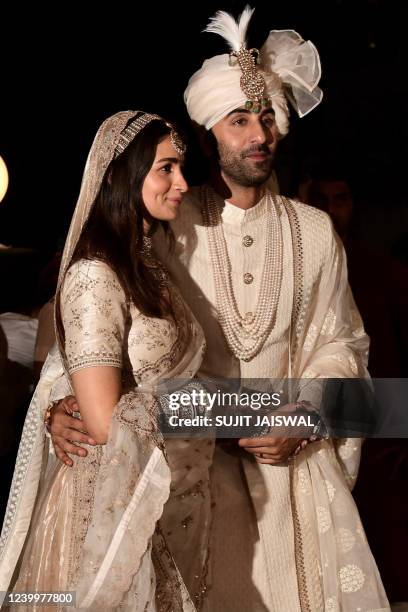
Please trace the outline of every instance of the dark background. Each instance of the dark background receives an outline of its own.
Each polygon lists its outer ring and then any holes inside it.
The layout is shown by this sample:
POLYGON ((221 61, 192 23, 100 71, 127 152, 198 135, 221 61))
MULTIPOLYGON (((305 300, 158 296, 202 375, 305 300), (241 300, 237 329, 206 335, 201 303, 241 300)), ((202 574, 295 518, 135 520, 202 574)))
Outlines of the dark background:
MULTIPOLYGON (((78 192, 84 163, 94 135, 102 120, 118 110, 138 108, 155 111, 188 125, 181 97, 188 79, 206 57, 227 51, 221 37, 200 32, 217 9, 225 9, 237 16, 243 9, 244 2, 147 3, 127 8, 118 2, 85 11, 65 3, 45 9, 38 4, 16 10, 2 25, 2 65, 0 135, 0 153, 6 161, 10 174, 9 190, 0 207, 0 243, 53 249, 63 241, 78 192)), ((407 2, 394 0, 334 0, 299 2, 289 0, 284 2, 253 2, 256 8, 249 31, 250 46, 261 46, 270 29, 294 29, 317 46, 322 62, 324 100, 318 108, 301 120, 293 117, 291 134, 283 141, 278 171, 283 193, 294 193, 302 159, 314 153, 336 155, 349 171, 360 210, 364 212, 364 229, 371 241, 389 251, 407 230, 405 164, 407 157, 407 43, 403 33, 407 23, 407 2)))
MULTIPOLYGON (((176 120, 188 130, 188 121, 181 98, 189 77, 207 57, 226 52, 226 46, 218 36, 200 33, 216 10, 223 9, 239 16, 245 1, 220 2, 133 3, 132 7, 114 3, 74 7, 71 3, 60 3, 45 8, 39 4, 19 5, 1 22, 0 153, 9 167, 10 187, 0 207, 0 242, 16 248, 0 253, 0 312, 28 307, 36 285, 36 275, 55 250, 62 247, 79 190, 85 160, 98 126, 107 116, 124 109, 144 109, 176 120)), ((354 196, 356 230, 373 251, 364 250, 366 260, 354 263, 353 290, 372 340, 372 354, 380 365, 369 365, 374 376, 408 376, 408 218, 406 169, 408 129, 407 109, 408 83, 408 0, 307 0, 253 1, 256 10, 249 29, 249 46, 260 47, 271 29, 293 29, 315 44, 321 56, 323 103, 302 121, 293 116, 290 134, 282 141, 277 170, 282 193, 295 195, 305 159, 333 157, 347 172, 354 196)), ((390 600, 408 600, 406 552, 408 548, 408 448, 406 440, 381 440, 365 442, 362 466, 355 494, 390 600)), ((201 163, 195 155, 186 175, 192 184, 201 178, 201 163)), ((7 479, 11 477, 14 458, 10 458, 7 479)), ((9 488, 4 479, 3 505, 9 488)), ((23 420, 27 402, 19 418, 23 420)))

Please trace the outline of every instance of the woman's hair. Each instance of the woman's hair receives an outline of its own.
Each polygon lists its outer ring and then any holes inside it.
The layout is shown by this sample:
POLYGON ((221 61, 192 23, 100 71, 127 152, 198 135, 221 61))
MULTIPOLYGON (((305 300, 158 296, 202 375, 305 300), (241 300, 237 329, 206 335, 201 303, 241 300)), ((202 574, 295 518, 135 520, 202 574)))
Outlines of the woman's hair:
POLYGON ((107 263, 117 275, 128 300, 132 302, 146 316, 163 317, 172 313, 171 305, 160 290, 160 285, 149 267, 145 265, 142 255, 144 231, 143 221, 148 220, 151 224, 150 235, 161 225, 171 240, 172 236, 168 223, 151 218, 142 200, 142 189, 145 178, 152 166, 156 153, 157 146, 172 130, 162 121, 154 120, 141 130, 123 152, 111 162, 106 172, 91 212, 74 252, 71 264, 80 259, 98 259, 107 263))

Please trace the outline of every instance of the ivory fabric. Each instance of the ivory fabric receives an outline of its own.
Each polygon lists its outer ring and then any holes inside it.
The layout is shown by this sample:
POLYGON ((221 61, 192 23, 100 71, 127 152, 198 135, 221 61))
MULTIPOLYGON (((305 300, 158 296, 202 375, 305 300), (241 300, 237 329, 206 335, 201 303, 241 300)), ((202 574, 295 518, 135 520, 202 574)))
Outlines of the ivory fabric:
MULTIPOLYGON (((193 445, 190 441, 165 442, 169 469, 159 460, 161 446, 154 429, 154 413, 145 394, 131 396, 131 406, 141 402, 147 410, 141 411, 151 428, 151 438, 135 466, 138 473, 146 475, 150 495, 135 507, 144 516, 157 517, 159 531, 146 546, 133 586, 149 601, 137 578, 151 574, 153 550, 159 550, 168 562, 166 572, 177 593, 176 602, 189 610, 184 584, 197 608, 208 612, 306 610, 320 611, 389 610, 388 603, 350 492, 357 474, 360 440, 323 441, 309 446, 291 465, 260 466, 245 455, 232 455, 210 439, 193 445)), ((182 213, 173 226, 176 238, 175 252, 169 253, 160 234, 156 235, 155 246, 207 336, 207 346, 200 374, 219 377, 276 378, 291 376, 312 382, 316 377, 346 377, 365 376, 368 341, 348 287, 344 253, 325 214, 302 204, 274 195, 283 235, 283 278, 277 320, 260 354, 249 362, 241 362, 230 355, 217 318, 217 308, 206 231, 201 214, 202 190, 192 190, 183 204, 182 213)), ((63 372, 58 356, 50 357, 29 413, 23 445, 25 450, 16 476, 11 498, 0 560, 1 588, 6 588, 28 528, 36 491, 27 481, 27 475, 39 473, 42 449, 41 408, 46 405, 51 389, 61 384, 63 372), (29 461, 30 471, 25 470, 24 461, 29 461), (21 479, 24 494, 19 493, 21 479)), ((266 207, 263 201, 247 212, 219 200, 232 269, 234 288, 240 310, 254 307, 262 264, 266 207), (243 283, 243 273, 251 272, 255 280, 248 286, 243 283), (241 239, 249 234, 255 241, 246 248, 241 239)), ((137 528, 118 561, 121 571, 132 566, 128 563, 139 537, 137 528)), ((93 568, 96 572, 110 556, 111 540, 96 549, 93 568)), ((112 456, 115 462, 124 442, 121 416, 117 421, 112 456)), ((141 423, 131 428, 129 447, 141 448, 141 423)), ((100 518, 106 520, 103 504, 95 504, 97 522, 91 524, 90 538, 96 537, 100 518)), ((79 592, 92 597, 96 576, 92 572, 86 589, 80 586, 79 592)), ((103 575, 101 597, 109 593, 113 584, 103 575)), ((129 402, 125 397, 118 413, 128 415, 129 402)), ((300 392, 306 399, 313 390, 313 385, 305 385, 300 392)), ((130 462, 119 463, 124 482, 130 462)), ((110 534, 114 531, 110 522, 107 529, 98 532, 110 534)), ((108 488, 117 485, 117 479, 108 479, 108 488)), ((153 566, 160 582, 159 564, 153 566)), ((83 549, 91 555, 93 547, 83 549)), ((131 498, 126 507, 132 510, 131 498)))
MULTIPOLYGON (((304 41, 298 33, 292 30, 272 30, 260 50, 260 65, 258 69, 265 82, 266 95, 270 98, 280 136, 285 136, 289 129, 289 111, 287 99, 301 118, 312 110, 321 102, 323 95, 318 85, 321 75, 320 59, 316 47, 309 41, 304 41)), ((229 54, 221 54, 206 60, 200 69, 192 75, 184 94, 184 98, 190 118, 195 122, 209 130, 230 112, 245 105, 247 98, 240 86, 242 72, 237 62, 231 62, 229 54)))
MULTIPOLYGON (((357 476, 361 440, 324 440, 309 446, 291 465, 273 466, 255 464, 245 455, 233 458, 217 446, 211 472, 213 497, 212 528, 207 610, 229 612, 239 609, 280 611, 291 610, 388 610, 388 602, 350 492, 357 476)), ((313 379, 325 377, 367 377, 368 340, 348 285, 345 253, 326 214, 302 203, 274 195, 283 235, 283 275, 276 322, 260 353, 249 362, 239 361, 229 351, 217 318, 217 306, 206 228, 202 219, 203 188, 190 190, 179 217, 172 225, 177 241, 173 255, 167 252, 158 234, 156 248, 203 328, 207 341, 207 347, 200 373, 204 376, 244 378, 306 378, 305 384, 300 391, 300 398, 316 401, 313 379), (294 227, 289 220, 294 213, 297 220, 294 227)), ((231 267, 234 291, 240 312, 254 311, 263 264, 266 207, 265 198, 247 212, 218 198, 231 267), (253 274, 253 282, 247 285, 243 279, 247 272, 253 274), (243 246, 245 235, 253 239, 252 246, 243 246)))
MULTIPOLYGON (((102 365, 121 367, 123 374, 123 396, 115 411, 107 446, 88 447, 89 455, 83 460, 76 458, 72 469, 56 461, 54 457, 44 461, 43 478, 20 560, 10 587, 19 592, 34 591, 41 592, 76 590, 78 609, 101 610, 165 610, 167 605, 178 610, 195 610, 180 577, 158 523, 171 488, 178 487, 178 478, 171 484, 171 473, 164 454, 163 442, 157 430, 154 395, 155 384, 165 376, 191 378, 195 373, 201 360, 204 340, 201 330, 176 290, 170 288, 175 320, 149 318, 128 304, 117 278, 108 265, 99 261, 81 260, 69 268, 61 288, 62 320, 65 332, 66 358, 70 374, 80 368, 102 365)), ((34 606, 33 610, 47 610, 45 606, 34 606)), ((184 530, 179 523, 179 538, 184 530)), ((2 566, 2 579, 6 575, 2 566)))

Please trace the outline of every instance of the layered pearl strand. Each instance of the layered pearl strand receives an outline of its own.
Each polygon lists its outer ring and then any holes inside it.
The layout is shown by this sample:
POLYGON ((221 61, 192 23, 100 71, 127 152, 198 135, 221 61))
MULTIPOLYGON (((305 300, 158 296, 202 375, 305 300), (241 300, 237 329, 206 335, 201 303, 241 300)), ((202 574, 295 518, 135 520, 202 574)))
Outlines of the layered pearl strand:
POLYGON ((238 308, 232 282, 231 264, 223 229, 220 208, 217 204, 215 194, 211 188, 204 187, 202 193, 203 207, 202 211, 204 223, 207 229, 207 235, 215 282, 216 300, 220 323, 230 349, 237 358, 243 361, 250 361, 258 354, 275 323, 282 278, 283 246, 281 228, 275 202, 272 196, 268 191, 265 196, 267 200, 265 254, 256 308, 254 313, 249 312, 242 316, 238 308))

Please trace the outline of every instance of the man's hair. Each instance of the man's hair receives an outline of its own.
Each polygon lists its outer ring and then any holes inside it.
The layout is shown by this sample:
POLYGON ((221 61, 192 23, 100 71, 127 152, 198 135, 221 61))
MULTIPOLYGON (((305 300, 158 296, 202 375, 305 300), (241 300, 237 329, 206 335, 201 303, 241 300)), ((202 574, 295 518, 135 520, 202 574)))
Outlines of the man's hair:
POLYGON ((142 255, 144 231, 143 220, 149 220, 153 232, 161 224, 171 241, 172 234, 167 222, 152 220, 142 200, 142 189, 145 178, 152 166, 158 144, 169 134, 171 129, 163 121, 153 120, 136 136, 123 153, 111 162, 106 172, 88 220, 80 237, 73 256, 71 264, 80 259, 98 259, 108 264, 117 275, 127 298, 146 316, 162 317, 171 312, 171 307, 168 301, 163 297, 157 282, 149 269, 145 264, 142 255))

